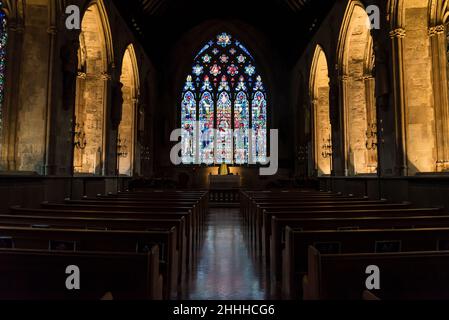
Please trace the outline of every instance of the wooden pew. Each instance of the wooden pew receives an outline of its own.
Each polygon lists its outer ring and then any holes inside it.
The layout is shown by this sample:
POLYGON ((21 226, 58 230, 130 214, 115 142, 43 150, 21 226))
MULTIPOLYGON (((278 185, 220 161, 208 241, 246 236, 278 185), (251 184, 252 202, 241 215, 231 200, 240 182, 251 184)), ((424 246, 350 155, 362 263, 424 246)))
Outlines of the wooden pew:
POLYGON ((425 251, 446 250, 449 246, 449 228, 404 229, 400 229, 382 230, 376 229, 341 231, 329 230, 319 230, 307 231, 297 230, 287 227, 286 230, 286 244, 283 253, 282 280, 282 289, 285 296, 292 299, 296 297, 301 293, 296 291, 298 283, 307 270, 308 246, 314 246, 322 253, 349 253, 370 252, 375 253, 392 252, 425 251))
POLYGON ((10 227, 0 226, 0 247, 5 248, 59 251, 63 249, 65 251, 73 251, 128 252, 144 253, 151 249, 154 245, 158 245, 160 249, 160 267, 164 283, 164 298, 168 299, 177 296, 178 264, 178 253, 176 249, 176 240, 177 232, 175 227, 168 230, 152 231, 106 231, 90 230, 68 229, 42 229, 19 227, 10 227))
MULTIPOLYGON (((273 234, 272 227, 272 217, 284 218, 287 219, 328 218, 346 218, 369 217, 396 217, 400 216, 404 217, 409 216, 429 216, 441 214, 441 208, 421 208, 411 209, 406 206, 395 205, 387 206, 384 207, 380 206, 364 206, 360 207, 356 206, 350 206, 334 207, 332 211, 322 211, 320 206, 310 209, 304 209, 300 208, 294 211, 271 211, 265 210, 261 231, 262 253, 266 263, 280 259, 280 255, 271 260, 271 239, 275 239, 276 244, 279 237, 272 238, 273 234)), ((272 274, 277 274, 279 269, 270 264, 272 274)))
POLYGON ((285 229, 287 226, 296 230, 339 230, 362 229, 396 229, 400 228, 405 229, 435 227, 439 228, 444 227, 449 227, 449 216, 421 216, 399 216, 393 217, 385 216, 363 217, 355 217, 349 218, 345 217, 323 218, 280 218, 273 216, 271 226, 272 233, 270 239, 270 277, 274 286, 281 280, 282 260, 282 251, 285 246, 285 229))
POLYGON ((431 252, 370 253, 336 254, 322 254, 313 246, 308 249, 308 272, 303 281, 304 287, 304 298, 308 300, 328 299, 337 300, 359 300, 364 290, 366 290, 365 281, 368 276, 365 272, 367 266, 374 265, 378 266, 380 270, 380 289, 372 292, 377 297, 383 300, 400 300, 411 299, 415 300, 432 299, 444 300, 449 299, 449 272, 449 251, 431 252))
POLYGON ((200 211, 197 206, 190 203, 185 203, 181 204, 174 201, 166 203, 157 203, 145 201, 129 201, 109 200, 103 199, 105 200, 66 200, 64 204, 58 204, 42 203, 43 208, 62 209, 87 210, 94 210, 121 211, 134 211, 157 212, 165 212, 169 211, 184 212, 190 212, 190 217, 187 222, 192 224, 193 232, 192 239, 196 245, 201 239, 204 232, 204 225, 205 217, 201 216, 200 211), (102 210, 98 208, 102 206, 102 210))
POLYGON ((153 246, 147 253, 78 252, 51 252, 43 250, 0 249, 0 300, 99 300, 109 291, 115 300, 139 300, 143 299, 156 300, 162 299, 162 277, 159 270, 159 250, 157 246, 153 246), (65 284, 68 276, 65 272, 67 267, 73 265, 80 267, 80 290, 67 291, 65 284))
MULTIPOLYGON (((40 228, 75 229, 98 230, 126 230, 147 231, 165 229, 176 227, 177 233, 177 249, 179 253, 178 265, 179 275, 178 284, 183 284, 186 277, 187 268, 187 235, 185 229, 185 217, 181 216, 177 218, 168 219, 168 217, 156 219, 130 219, 122 217, 118 218, 98 218, 90 216, 88 217, 63 217, 59 216, 57 211, 50 215, 45 216, 27 215, 0 215, 0 225, 5 226, 40 228)), ((22 209, 21 213, 25 214, 34 213, 34 210, 22 209)))
POLYGON ((307 199, 309 200, 299 200, 283 202, 255 202, 248 214, 246 219, 247 221, 248 242, 258 251, 262 250, 259 232, 263 226, 263 212, 268 209, 282 211, 292 211, 300 207, 314 207, 318 206, 327 207, 325 206, 333 207, 337 206, 376 205, 387 204, 387 200, 378 200, 356 199, 345 201, 338 201, 328 200, 324 201, 307 199))
POLYGON ((128 206, 108 204, 89 205, 77 204, 55 204, 45 202, 41 205, 43 209, 34 209, 25 211, 19 207, 12 207, 10 211, 14 214, 31 215, 39 215, 44 216, 48 215, 66 217, 80 217, 115 218, 120 217, 138 219, 163 219, 167 218, 171 219, 183 216, 185 220, 187 244, 186 242, 187 253, 186 260, 187 268, 191 269, 197 249, 200 247, 200 239, 201 239, 199 222, 193 214, 190 207, 166 206, 155 207, 150 205, 141 205, 133 206, 131 202, 128 206))
MULTIPOLYGON (((370 216, 374 215, 369 210, 373 210, 389 212, 394 216, 399 209, 402 215, 404 209, 410 209, 410 205, 409 203, 395 204, 381 203, 379 204, 345 204, 323 205, 319 204, 303 206, 302 205, 287 207, 268 206, 264 208, 257 220, 257 226, 255 232, 255 240, 259 245, 258 247, 262 252, 263 257, 269 258, 269 241, 271 234, 271 219, 273 215, 289 217, 303 217, 306 215, 311 217, 318 217, 318 215, 327 216, 331 216, 336 211, 348 212, 347 216, 359 216, 353 211, 361 211, 365 212, 370 216), (328 212, 328 214, 321 214, 321 212, 328 212)), ((411 213, 409 215, 423 214, 427 214, 427 212, 440 212, 440 208, 427 210, 425 209, 412 209, 407 211, 411 213)))

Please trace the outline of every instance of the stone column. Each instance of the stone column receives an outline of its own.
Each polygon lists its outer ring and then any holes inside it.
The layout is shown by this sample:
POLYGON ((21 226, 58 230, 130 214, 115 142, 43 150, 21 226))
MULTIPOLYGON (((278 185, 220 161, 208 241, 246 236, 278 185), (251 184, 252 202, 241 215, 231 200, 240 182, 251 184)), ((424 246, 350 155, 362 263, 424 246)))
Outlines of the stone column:
MULTIPOLYGON (((46 122, 45 124, 46 128, 45 139, 46 137, 44 156, 44 175, 55 175, 56 173, 55 155, 56 139, 56 131, 55 129, 56 123, 55 119, 56 115, 53 98, 53 85, 55 61, 55 55, 57 28, 54 23, 56 21, 51 21, 47 31, 49 38, 48 60, 47 81, 47 91, 46 122)), ((52 8, 48 9, 52 11, 52 8)))
POLYGON ((117 124, 115 118, 113 119, 115 101, 114 97, 113 74, 114 67, 113 64, 110 68, 111 72, 102 72, 101 78, 104 82, 105 89, 104 92, 105 96, 103 100, 105 104, 103 130, 103 141, 102 145, 103 149, 101 153, 102 169, 101 175, 114 175, 117 170, 117 132, 119 121, 117 124))
POLYGON ((350 76, 344 75, 339 76, 340 87, 340 91, 341 97, 340 99, 341 107, 339 108, 340 112, 340 129, 338 133, 341 137, 339 143, 340 141, 340 146, 339 150, 341 158, 341 160, 344 164, 343 168, 345 177, 354 174, 354 163, 351 164, 350 146, 348 126, 349 124, 349 112, 345 109, 348 105, 348 95, 347 97, 349 83, 351 80, 350 76))
POLYGON ((329 104, 329 112, 332 132, 331 133, 333 149, 332 164, 333 175, 338 176, 344 176, 346 171, 344 136, 344 120, 343 116, 344 100, 343 96, 344 92, 342 78, 343 77, 331 76, 330 81, 330 90, 329 95, 330 99, 329 104))
POLYGON ((395 151, 397 155, 396 172, 397 175, 408 176, 407 143, 407 123, 408 121, 406 103, 406 86, 403 60, 404 44, 404 39, 406 36, 406 30, 402 28, 398 28, 391 31, 390 36, 392 44, 392 58, 394 93, 393 91, 395 107, 395 118, 396 122, 395 127, 396 134, 395 135, 396 140, 395 143, 395 151))
POLYGON ((3 134, 2 161, 1 168, 7 171, 13 171, 17 170, 16 158, 17 154, 17 132, 18 114, 19 92, 21 69, 23 41, 24 37, 24 25, 22 20, 10 20, 8 27, 7 59, 6 64, 6 94, 3 107, 4 114, 3 115, 3 134))
MULTIPOLYGON (((372 129, 377 128, 377 124, 375 92, 375 78, 371 75, 365 75, 363 78, 365 85, 365 92, 366 96, 365 100, 366 102, 366 112, 367 132, 370 133, 372 129)), ((377 156, 377 149, 367 149, 367 166, 370 170, 370 173, 374 173, 375 170, 377 170, 378 161, 377 156)), ((371 140, 367 138, 367 142, 369 143, 369 147, 371 148, 372 138, 371 140)), ((377 138, 375 142, 377 144, 377 138)), ((377 133, 377 129, 375 132, 377 133)))
POLYGON ((449 130, 448 99, 448 85, 447 60, 446 29, 444 25, 440 25, 429 28, 429 35, 431 44, 432 64, 433 88, 434 95, 435 117, 436 140, 437 152, 437 160, 436 167, 438 172, 447 171, 449 170, 449 130))

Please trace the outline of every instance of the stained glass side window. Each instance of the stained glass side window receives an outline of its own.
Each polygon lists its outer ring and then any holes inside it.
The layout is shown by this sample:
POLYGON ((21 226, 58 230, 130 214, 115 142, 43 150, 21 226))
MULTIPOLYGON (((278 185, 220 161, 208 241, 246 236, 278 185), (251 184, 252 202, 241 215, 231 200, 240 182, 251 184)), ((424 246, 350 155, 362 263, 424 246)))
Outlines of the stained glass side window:
POLYGON ((183 132, 182 135, 182 162, 185 164, 193 163, 195 159, 196 151, 195 135, 196 117, 197 114, 196 109, 196 101, 194 91, 195 90, 193 85, 191 76, 188 76, 183 96, 182 105, 181 120, 183 132))
POLYGON ((235 39, 229 33, 221 33, 205 44, 196 56, 193 63, 191 75, 187 78, 182 97, 181 123, 184 130, 182 145, 183 164, 194 164, 196 148, 198 148, 199 158, 201 164, 211 165, 224 163, 228 164, 243 165, 249 163, 249 135, 250 129, 256 129, 255 146, 253 159, 265 161, 266 157, 267 109, 267 98, 262 79, 258 74, 255 61, 253 57, 243 44, 235 39), (195 120, 198 120, 198 128, 195 128, 195 120), (194 144, 197 138, 199 144, 194 144))
POLYGON ((254 160, 259 163, 265 163, 267 160, 267 135, 266 114, 267 104, 265 96, 263 92, 257 91, 254 95, 252 106, 252 118, 253 140, 253 144, 252 142, 254 160))
POLYGON ((235 163, 239 165, 248 163, 248 140, 249 118, 249 103, 247 95, 247 91, 246 86, 244 82, 244 78, 241 76, 237 90, 238 89, 234 105, 234 151, 235 163))
POLYGON ((199 105, 199 124, 201 133, 200 142, 200 151, 201 163, 207 164, 209 165, 214 163, 214 135, 213 131, 214 127, 214 100, 212 94, 212 90, 208 75, 206 76, 201 89, 202 93, 201 99, 199 105))
POLYGON ((220 93, 217 104, 217 140, 216 163, 220 163, 232 164, 232 139, 231 112, 232 108, 231 99, 228 92, 224 91, 225 92, 220 93))
POLYGON ((3 128, 3 108, 5 89, 6 64, 6 47, 8 38, 7 25, 7 19, 5 14, 2 9, 3 4, 0 1, 0 134, 3 128))

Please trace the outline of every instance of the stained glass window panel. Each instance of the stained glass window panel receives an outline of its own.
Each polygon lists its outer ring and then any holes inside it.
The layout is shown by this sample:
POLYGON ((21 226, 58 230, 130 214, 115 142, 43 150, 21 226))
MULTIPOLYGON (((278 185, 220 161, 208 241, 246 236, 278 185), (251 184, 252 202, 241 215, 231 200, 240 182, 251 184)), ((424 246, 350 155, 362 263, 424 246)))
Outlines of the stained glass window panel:
POLYGON ((252 119, 253 139, 252 148, 254 160, 259 163, 265 163, 267 160, 267 123, 266 125, 267 117, 267 102, 265 96, 261 91, 257 91, 254 95, 252 106, 252 119))
POLYGON ((199 107, 200 105, 199 124, 201 133, 200 144, 200 151, 201 163, 207 164, 209 165, 214 163, 214 135, 213 131, 214 127, 214 104, 211 92, 204 92, 200 101, 199 107))
POLYGON ((188 90, 184 95, 182 103, 182 154, 182 162, 185 164, 190 164, 194 163, 196 152, 196 144, 194 139, 195 137, 194 133, 196 128, 195 129, 196 117, 196 103, 194 93, 188 90))
POLYGON ((232 132, 231 117, 232 105, 229 93, 223 91, 219 96, 217 104, 217 142, 216 163, 222 164, 220 163, 232 164, 232 132))
POLYGON ((259 75, 256 62, 253 57, 243 44, 227 33, 220 33, 206 44, 196 56, 191 66, 192 75, 187 78, 182 97, 182 109, 181 122, 185 132, 183 136, 183 163, 194 163, 196 150, 198 153, 198 159, 201 164, 210 165, 219 165, 223 163, 238 165, 244 165, 249 163, 249 147, 253 144, 254 155, 253 159, 265 161, 267 153, 266 139, 267 127, 266 122, 267 106, 266 93, 262 79, 259 75), (254 129, 256 133, 252 140, 249 135, 250 129, 254 129))
POLYGON ((240 165, 248 163, 248 140, 249 118, 249 102, 246 93, 242 91, 237 94, 236 100, 234 106, 234 141, 235 163, 240 165))

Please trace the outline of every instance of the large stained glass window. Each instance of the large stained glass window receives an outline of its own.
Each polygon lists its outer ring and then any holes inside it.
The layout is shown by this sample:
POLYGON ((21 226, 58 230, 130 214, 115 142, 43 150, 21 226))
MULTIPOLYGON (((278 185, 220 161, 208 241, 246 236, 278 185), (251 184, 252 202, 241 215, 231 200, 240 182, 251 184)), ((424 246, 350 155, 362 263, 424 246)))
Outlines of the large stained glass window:
POLYGON ((256 64, 253 57, 243 44, 227 33, 222 33, 206 44, 195 58, 192 68, 192 73, 188 75, 182 94, 181 113, 181 125, 183 129, 182 144, 182 160, 184 164, 195 164, 197 158, 201 164, 211 165, 223 163, 237 165, 242 165, 250 163, 265 163, 267 159, 267 97, 261 75, 257 71, 256 64))
POLYGON ((6 48, 8 36, 7 29, 7 19, 2 7, 3 5, 0 0, 0 134, 3 127, 3 107, 5 90, 6 62, 6 48))

